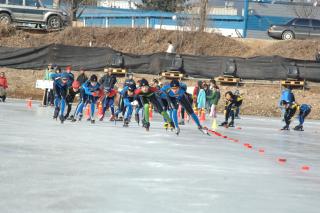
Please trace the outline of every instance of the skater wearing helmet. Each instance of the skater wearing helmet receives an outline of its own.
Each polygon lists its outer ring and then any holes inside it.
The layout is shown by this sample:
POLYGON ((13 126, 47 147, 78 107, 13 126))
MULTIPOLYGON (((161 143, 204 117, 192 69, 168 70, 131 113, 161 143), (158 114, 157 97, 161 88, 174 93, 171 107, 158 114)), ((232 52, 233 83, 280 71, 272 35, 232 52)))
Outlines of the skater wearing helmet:
POLYGON ((240 106, 242 102, 238 102, 237 97, 230 91, 229 91, 225 93, 225 96, 226 100, 224 113, 225 115, 225 121, 220 124, 219 126, 230 127, 234 127, 235 112, 238 106, 240 106), (228 123, 229 118, 231 118, 231 119, 230 123, 228 123))
POLYGON ((68 120, 72 120, 74 117, 72 114, 69 119, 69 116, 72 109, 72 104, 74 100, 76 95, 80 93, 80 86, 81 86, 79 81, 74 81, 71 88, 69 88, 68 93, 66 97, 67 111, 66 115, 65 116, 65 120, 68 119, 68 120))
POLYGON ((148 132, 150 127, 149 116, 149 106, 150 102, 154 107, 156 107, 158 112, 162 115, 165 120, 169 122, 173 127, 174 125, 172 121, 166 111, 165 111, 163 103, 162 104, 161 99, 157 93, 158 92, 159 92, 157 88, 153 87, 150 87, 148 81, 145 79, 141 79, 140 84, 140 88, 136 90, 135 89, 135 94, 138 95, 141 99, 143 105, 144 111, 144 117, 142 121, 143 125, 143 128, 144 126, 148 132))
POLYGON ((100 88, 100 84, 96 81, 98 80, 96 75, 92 75, 89 80, 88 80, 83 84, 81 89, 80 90, 80 102, 78 106, 73 120, 71 121, 75 122, 79 115, 79 122, 82 118, 83 114, 83 108, 87 105, 85 104, 90 104, 90 116, 89 121, 90 119, 91 123, 95 123, 94 114, 95 109, 95 105, 97 101, 99 98, 100 88))
POLYGON ((172 112, 172 117, 174 124, 176 128, 176 134, 178 135, 180 132, 180 127, 179 129, 177 110, 178 112, 179 102, 181 105, 193 119, 198 127, 199 130, 205 133, 207 133, 201 125, 199 120, 197 116, 194 112, 192 108, 192 103, 188 100, 190 99, 186 93, 186 89, 187 89, 186 85, 174 79, 170 83, 170 84, 164 86, 164 87, 160 90, 167 94, 169 103, 173 109, 172 112))
POLYGON ((53 86, 53 88, 55 96, 54 104, 55 106, 54 114, 53 118, 56 120, 58 116, 62 124, 65 120, 64 113, 66 102, 66 98, 68 90, 68 89, 71 85, 73 81, 68 73, 64 72, 65 73, 54 73, 50 75, 51 79, 54 81, 53 86))
POLYGON ((307 104, 302 104, 300 105, 296 103, 291 103, 284 100, 281 101, 281 106, 285 109, 284 120, 286 124, 281 130, 289 130, 290 123, 296 112, 299 112, 298 117, 299 121, 299 125, 297 125, 294 129, 294 130, 299 131, 303 131, 303 124, 306 117, 308 116, 311 111, 311 106, 307 104))
POLYGON ((120 110, 120 111, 124 111, 124 127, 128 127, 129 124, 132 116, 134 106, 135 108, 136 106, 136 114, 140 113, 139 112, 139 108, 138 104, 137 97, 135 94, 136 87, 133 83, 132 85, 126 86, 120 93, 120 94, 122 98, 123 106, 125 108, 121 109, 120 110))
POLYGON ((110 121, 114 121, 115 119, 114 102, 115 96, 117 95, 117 91, 114 89, 110 87, 104 87, 103 90, 104 92, 101 98, 103 100, 101 100, 103 107, 103 113, 101 119, 100 117, 100 121, 104 121, 102 120, 104 119, 106 110, 110 108, 111 114, 110 121))

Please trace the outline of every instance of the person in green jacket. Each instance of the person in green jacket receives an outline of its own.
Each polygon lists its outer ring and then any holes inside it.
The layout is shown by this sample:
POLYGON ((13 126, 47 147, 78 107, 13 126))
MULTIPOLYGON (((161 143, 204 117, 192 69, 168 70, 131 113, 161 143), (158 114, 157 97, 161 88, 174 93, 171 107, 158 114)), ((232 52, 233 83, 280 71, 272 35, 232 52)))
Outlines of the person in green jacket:
POLYGON ((209 88, 213 91, 206 96, 208 103, 209 101, 210 111, 210 117, 214 118, 212 119, 216 118, 216 110, 218 103, 220 99, 220 90, 215 81, 214 79, 212 82, 211 88, 209 88))

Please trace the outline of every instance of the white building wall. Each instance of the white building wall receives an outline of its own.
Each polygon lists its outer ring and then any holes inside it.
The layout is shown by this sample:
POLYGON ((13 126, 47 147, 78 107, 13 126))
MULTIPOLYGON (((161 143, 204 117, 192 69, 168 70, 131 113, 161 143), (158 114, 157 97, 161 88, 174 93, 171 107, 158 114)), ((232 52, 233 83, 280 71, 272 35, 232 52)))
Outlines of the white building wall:
POLYGON ((98 6, 103 7, 117 8, 126 9, 137 9, 137 8, 136 4, 140 3, 140 1, 130 0, 99 0, 98 2, 98 6))

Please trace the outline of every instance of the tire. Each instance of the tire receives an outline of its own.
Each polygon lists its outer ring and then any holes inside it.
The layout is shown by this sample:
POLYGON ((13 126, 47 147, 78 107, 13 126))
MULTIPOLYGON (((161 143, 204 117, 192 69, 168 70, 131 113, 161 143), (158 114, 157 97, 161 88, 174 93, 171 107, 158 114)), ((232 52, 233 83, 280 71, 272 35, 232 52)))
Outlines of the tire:
POLYGON ((12 21, 10 15, 6 13, 0 13, 0 24, 8 25, 11 24, 12 21))
POLYGON ((294 35, 292 31, 284 31, 282 34, 282 40, 290 40, 294 39, 294 35))
POLYGON ((62 26, 62 21, 60 17, 58 16, 51 16, 48 18, 47 25, 48 29, 60 29, 62 26))

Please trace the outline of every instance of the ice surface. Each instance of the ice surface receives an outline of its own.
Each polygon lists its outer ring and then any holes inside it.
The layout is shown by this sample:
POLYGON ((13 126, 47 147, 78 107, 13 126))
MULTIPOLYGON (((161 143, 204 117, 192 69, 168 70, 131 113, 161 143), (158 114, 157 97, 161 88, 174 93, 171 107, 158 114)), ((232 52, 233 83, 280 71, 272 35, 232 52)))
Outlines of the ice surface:
POLYGON ((320 213, 320 142, 318 138, 320 134, 320 122, 307 120, 304 132, 289 131, 285 132, 278 131, 283 125, 279 119, 249 117, 243 116, 241 120, 236 120, 237 125, 241 130, 235 128, 229 129, 219 128, 217 131, 231 138, 238 139, 238 143, 215 135, 207 136, 198 131, 192 122, 182 127, 180 136, 176 136, 173 132, 164 130, 159 116, 154 113, 155 117, 151 124, 150 132, 146 132, 133 121, 128 128, 123 128, 120 122, 115 126, 113 122, 106 121, 93 124, 88 122, 60 124, 52 119, 53 108, 41 108, 34 103, 32 109, 28 109, 23 101, 10 100, 6 103, 0 103, 0 212, 34 213, 55 212, 81 212, 103 213, 107 212, 124 213, 196 213, 200 212, 235 213, 249 212, 282 213, 320 213), (301 171, 303 165, 310 166, 310 171, 301 171), (280 164, 277 158, 285 158, 288 162, 280 164), (253 148, 248 150, 243 143, 250 143, 253 148), (263 147, 265 154, 257 152, 263 147))

